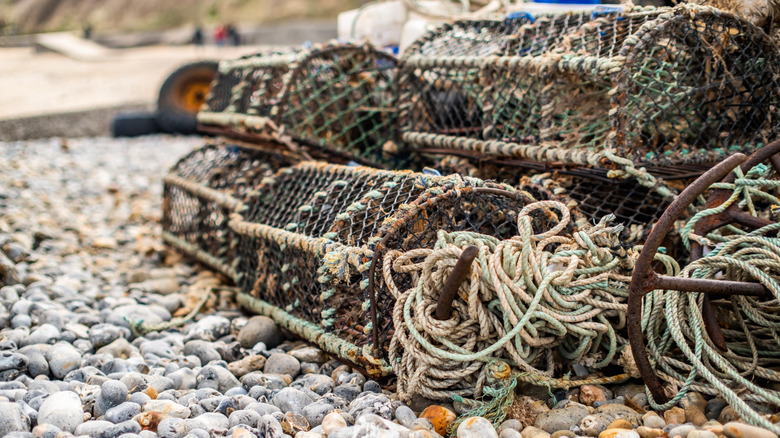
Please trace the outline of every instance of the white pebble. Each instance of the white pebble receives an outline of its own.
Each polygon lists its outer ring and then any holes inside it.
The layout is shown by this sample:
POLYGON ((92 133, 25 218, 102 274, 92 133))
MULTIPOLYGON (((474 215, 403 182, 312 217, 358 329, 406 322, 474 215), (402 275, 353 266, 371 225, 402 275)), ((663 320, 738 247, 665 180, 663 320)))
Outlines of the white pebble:
POLYGON ((499 438, 492 424, 487 419, 480 417, 470 417, 463 421, 459 426, 457 430, 457 438, 499 438))

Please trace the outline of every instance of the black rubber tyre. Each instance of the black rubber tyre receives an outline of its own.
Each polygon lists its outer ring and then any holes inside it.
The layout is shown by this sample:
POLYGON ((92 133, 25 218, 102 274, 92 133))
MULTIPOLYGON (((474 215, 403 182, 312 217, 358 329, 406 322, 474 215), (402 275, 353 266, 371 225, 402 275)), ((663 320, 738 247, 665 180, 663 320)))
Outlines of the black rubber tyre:
POLYGON ((111 130, 114 137, 133 137, 152 134, 161 132, 156 120, 156 115, 152 113, 127 113, 116 115, 112 122, 111 130))
POLYGON ((218 69, 218 63, 214 61, 200 61, 182 66, 169 75, 161 87, 157 104, 156 122, 163 131, 170 133, 193 134, 197 133, 197 125, 196 114, 207 97, 212 81, 216 77, 218 69))

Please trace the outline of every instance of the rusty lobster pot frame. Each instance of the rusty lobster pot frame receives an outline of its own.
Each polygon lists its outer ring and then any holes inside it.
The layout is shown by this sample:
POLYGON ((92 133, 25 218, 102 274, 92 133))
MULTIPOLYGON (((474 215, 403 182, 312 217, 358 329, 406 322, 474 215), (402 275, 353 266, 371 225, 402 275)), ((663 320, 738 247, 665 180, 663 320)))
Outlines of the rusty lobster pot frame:
MULTIPOLYGON (((760 283, 711 279, 675 277, 656 273, 652 264, 664 237, 674 229, 676 220, 703 194, 709 190, 704 208, 709 209, 721 206, 729 197, 729 191, 710 187, 717 182, 734 183, 736 176, 734 170, 739 166, 744 173, 762 163, 772 167, 780 175, 780 141, 776 141, 748 156, 738 153, 725 160, 708 171, 689 186, 672 202, 651 232, 637 260, 629 291, 627 321, 629 340, 635 363, 655 402, 661 404, 666 403, 669 398, 648 356, 642 329, 642 309, 644 296, 655 290, 664 290, 703 294, 701 309, 705 330, 710 342, 721 351, 729 351, 711 300, 739 295, 760 298, 772 298, 772 293, 760 283)), ((743 211, 734 203, 721 212, 704 218, 695 224, 694 230, 697 235, 704 236, 716 229, 733 224, 752 231, 776 223, 770 219, 752 215, 743 211)), ((690 260, 695 261, 703 256, 703 246, 692 240, 690 260)))
POLYGON ((294 49, 261 53, 236 60, 222 61, 204 109, 197 115, 201 130, 248 141, 267 140, 284 143, 310 157, 345 163, 349 161, 380 167, 395 161, 397 152, 395 122, 394 96, 396 60, 392 55, 367 45, 333 44, 306 49, 294 49))
MULTIPOLYGON (((458 176, 444 177, 406 171, 398 172, 307 162, 280 171, 268 179, 245 201, 248 208, 240 215, 235 215, 230 225, 239 238, 239 263, 236 268, 241 289, 239 303, 257 313, 270 316, 283 327, 322 347, 326 351, 352 363, 374 376, 389 375, 393 371, 387 363, 387 349, 393 334, 392 317, 394 298, 384 285, 381 272, 375 269, 386 249, 407 250, 432 247, 439 231, 469 231, 507 239, 517 233, 516 214, 535 198, 506 186, 458 176)), ((412 280, 398 277, 397 284, 406 284, 412 280)))

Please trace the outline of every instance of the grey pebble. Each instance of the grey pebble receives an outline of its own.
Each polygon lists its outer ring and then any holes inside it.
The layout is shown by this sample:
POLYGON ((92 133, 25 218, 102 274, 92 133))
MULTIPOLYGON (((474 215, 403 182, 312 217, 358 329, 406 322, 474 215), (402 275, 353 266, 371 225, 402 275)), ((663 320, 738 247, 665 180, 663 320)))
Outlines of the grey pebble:
POLYGON ((72 392, 68 391, 61 391, 50 395, 41 405, 38 416, 38 424, 51 424, 67 432, 73 433, 78 425, 82 424, 84 417, 79 396, 72 392))
POLYGON ((333 394, 334 394, 350 402, 356 399, 361 392, 362 392, 360 387, 354 384, 344 384, 336 387, 332 390, 333 394))
POLYGON ((510 428, 502 430, 501 430, 498 435, 499 438, 522 438, 522 436, 520 432, 514 429, 510 428))
POLYGON ((28 337, 22 340, 20 344, 21 347, 38 344, 52 344, 58 340, 61 334, 59 329, 53 325, 46 323, 48 324, 43 324, 34 329, 28 337))
POLYGON ((215 365, 208 365, 201 368, 201 369, 196 378, 198 389, 205 388, 215 389, 222 393, 233 387, 241 386, 241 382, 231 373, 225 368, 215 365))
POLYGON ((262 415, 255 411, 246 409, 248 410, 237 410, 233 412, 229 415, 229 427, 234 427, 240 425, 246 425, 255 429, 262 415))
POLYGON ((506 429, 512 429, 517 431, 521 433, 524 427, 522 422, 516 419, 509 419, 502 422, 499 426, 497 430, 499 433, 506 429))
POLYGON ((213 346, 208 342, 198 339, 187 341, 184 345, 183 353, 186 355, 193 355, 197 357, 203 365, 215 360, 220 360, 221 356, 213 346))
POLYGON ((189 429, 203 429, 219 435, 224 435, 227 431, 229 427, 229 418, 221 414, 210 412, 212 413, 205 413, 196 417, 185 420, 189 429))
POLYGON ((605 414, 601 413, 599 414, 594 414, 583 417, 579 425, 581 432, 589 436, 598 436, 602 431, 606 430, 610 423, 614 420, 605 414))
MULTIPOLYGON (((49 365, 43 353, 38 349, 34 347, 28 349, 23 353, 28 360, 27 367, 27 371, 32 377, 36 377, 40 375, 47 376, 50 374, 50 370, 49 365)), ((21 353, 24 349, 20 349, 21 353)))
POLYGON ((288 384, 283 377, 279 375, 267 374, 260 372, 252 372, 242 376, 241 381, 243 387, 249 391, 254 387, 259 386, 263 387, 270 391, 284 388, 288 386, 288 384))
POLYGON ((301 368, 299 360, 292 356, 284 353, 276 353, 267 358, 263 371, 267 374, 286 374, 293 378, 295 378, 299 373, 301 368))
POLYGON ((115 424, 130 420, 137 415, 141 413, 141 405, 127 401, 107 410, 105 414, 105 419, 115 424))
POLYGON ((117 326, 109 324, 98 324, 89 328, 88 334, 90 342, 93 344, 94 348, 98 349, 110 344, 124 335, 127 328, 117 326))
POLYGON ((104 429, 99 435, 100 438, 118 438, 123 435, 128 434, 138 434, 142 430, 141 426, 137 421, 133 420, 129 420, 124 422, 112 425, 104 429))
POLYGON ((318 348, 310 346, 305 346, 305 347, 293 349, 287 353, 302 362, 306 362, 313 363, 320 365, 324 363, 328 360, 327 354, 322 350, 318 348))
POLYGON ((58 379, 63 379, 69 372, 82 367, 82 354, 71 345, 63 342, 59 342, 47 350, 44 356, 48 363, 51 374, 58 379))
POLYGON ((335 386, 335 384, 331 377, 319 374, 303 375, 296 380, 289 386, 300 389, 308 389, 320 395, 324 395, 332 390, 335 386))
POLYGON ((551 434, 560 430, 568 430, 573 426, 579 425, 582 419, 588 415, 588 410, 586 406, 576 403, 568 403, 563 407, 545 412, 538 415, 535 421, 534 426, 551 434))
POLYGON ((283 430, 281 424, 277 419, 270 415, 264 415, 259 419, 257 428, 260 436, 267 438, 280 438, 284 435, 283 430))
POLYGON ((165 320, 169 320, 171 317, 170 313, 164 307, 153 305, 148 306, 136 304, 129 304, 116 307, 107 316, 105 322, 109 324, 126 327, 130 328, 128 321, 142 321, 148 324, 158 324, 165 320))
POLYGON ((211 436, 208 431, 198 428, 196 429, 189 430, 187 437, 194 438, 211 438, 211 436))
POLYGON ((32 320, 30 316, 25 314, 18 314, 11 319, 10 323, 12 328, 26 327, 30 328, 32 324, 32 320))
POLYGON ((128 390, 127 386, 120 381, 112 380, 108 380, 101 385, 101 390, 97 397, 94 409, 96 417, 102 416, 110 409, 123 403, 127 400, 128 390))
POLYGON ((343 427, 334 431, 328 435, 328 438, 352 438, 356 436, 356 428, 353 426, 346 426, 348 427, 343 427))
POLYGON ((303 408, 310 403, 314 402, 316 400, 305 392, 294 388, 283 388, 271 400, 272 404, 278 407, 283 412, 292 412, 296 414, 302 414, 303 408))
POLYGON ((140 406, 142 406, 147 402, 151 400, 151 398, 146 394, 142 392, 136 392, 132 394, 128 397, 128 402, 134 403, 140 406))
POLYGON ((681 425, 676 425, 668 430, 668 434, 669 438, 682 437, 686 437, 690 431, 696 430, 696 426, 689 424, 683 424, 681 425))
POLYGON ((186 420, 173 417, 168 417, 159 422, 157 429, 157 434, 162 438, 181 438, 188 434, 188 429, 186 420))
POLYGON ((399 424, 409 428, 411 425, 417 418, 416 414, 412 410, 412 409, 405 405, 400 405, 395 411, 395 417, 399 424))
POLYGON ((9 402, 0 402, 0 436, 5 436, 10 433, 16 431, 28 431, 30 426, 30 419, 23 413, 22 409, 18 404, 9 402))
POLYGON ((627 406, 620 404, 608 404, 597 407, 595 411, 597 413, 602 413, 610 416, 613 420, 622 418, 628 421, 635 427, 642 425, 642 418, 637 412, 627 406))
POLYGON ((389 398, 385 394, 366 393, 350 403, 349 413, 356 419, 366 413, 374 414, 386 419, 393 420, 395 408, 389 398))
POLYGON ((313 403, 309 404, 302 409, 302 414, 306 419, 311 427, 319 426, 326 415, 335 409, 332 405, 318 401, 313 403))
POLYGON ((246 409, 255 411, 261 415, 261 416, 266 415, 270 415, 276 412, 281 412, 281 409, 276 406, 266 403, 261 402, 257 402, 251 404, 246 407, 246 409))
POLYGON ((142 355, 150 360, 161 359, 173 359, 177 354, 172 345, 164 340, 150 340, 140 344, 139 348, 142 355))
POLYGON ((229 334, 230 332, 230 320, 224 317, 215 315, 210 315, 201 319, 191 326, 187 331, 188 338, 195 339, 200 339, 205 341, 212 342, 229 334))
POLYGON ((23 354, 8 352, 10 351, 4 351, 0 353, 0 372, 10 370, 21 370, 22 373, 27 367, 28 363, 28 359, 23 354))
POLYGON ((243 348, 252 348, 257 344, 261 342, 265 344, 268 348, 273 348, 280 344, 283 340, 282 334, 276 324, 271 318, 264 316, 253 316, 239 332, 238 341, 243 348))
POLYGON ((173 383, 173 387, 180 390, 184 390, 195 389, 197 386, 197 375, 192 369, 188 368, 182 368, 178 370, 166 375, 173 383))
POLYGON ((103 420, 91 420, 83 423, 76 427, 73 435, 79 436, 88 435, 86 436, 94 437, 98 436, 102 431, 114 424, 110 422, 103 420))

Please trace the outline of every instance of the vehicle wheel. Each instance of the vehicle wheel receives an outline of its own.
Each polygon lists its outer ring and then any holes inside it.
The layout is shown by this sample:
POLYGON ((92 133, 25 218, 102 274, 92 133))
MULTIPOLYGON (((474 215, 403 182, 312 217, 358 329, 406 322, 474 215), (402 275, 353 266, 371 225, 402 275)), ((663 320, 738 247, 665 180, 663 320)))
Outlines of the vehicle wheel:
POLYGON ((193 134, 197 132, 197 124, 196 115, 208 96, 212 80, 216 77, 218 69, 218 63, 214 61, 201 61, 181 66, 168 77, 161 87, 158 100, 156 117, 157 123, 162 130, 170 133, 193 134))
POLYGON ((112 122, 111 130, 114 137, 132 137, 152 134, 161 132, 156 120, 156 115, 152 113, 128 113, 116 115, 112 122))

